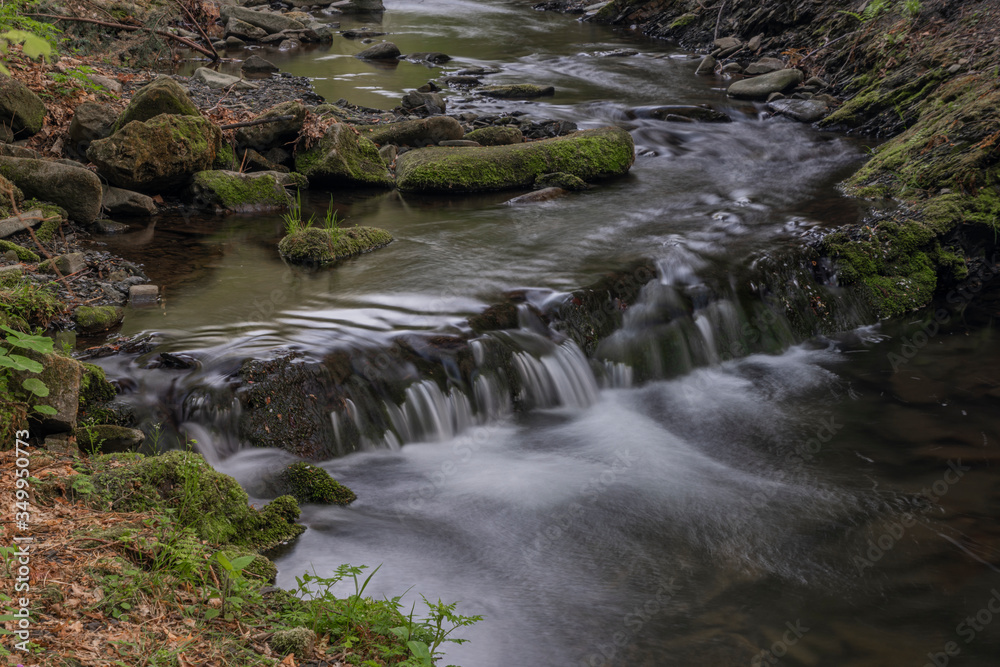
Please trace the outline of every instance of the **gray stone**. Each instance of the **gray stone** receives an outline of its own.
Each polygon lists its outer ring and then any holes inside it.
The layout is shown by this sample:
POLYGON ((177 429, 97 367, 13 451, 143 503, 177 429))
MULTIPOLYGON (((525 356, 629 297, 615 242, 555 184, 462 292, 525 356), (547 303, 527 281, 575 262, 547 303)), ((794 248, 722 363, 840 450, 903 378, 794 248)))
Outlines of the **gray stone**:
POLYGON ((108 235, 121 234, 126 232, 129 230, 129 226, 123 223, 117 222, 110 220, 97 220, 94 224, 94 228, 98 233, 108 235))
POLYGON ((739 63, 735 62, 730 62, 723 66, 722 71, 728 74, 736 73, 740 73, 743 71, 743 67, 739 63))
POLYGON ((329 5, 338 9, 345 13, 380 13, 385 11, 383 0, 343 0, 345 1, 332 3, 329 5))
POLYGON ((254 54, 245 60, 241 66, 241 71, 250 74, 256 74, 276 72, 280 69, 276 65, 258 55, 254 54))
POLYGON ((829 87, 829 84, 823 79, 817 76, 814 76, 805 81, 804 85, 815 88, 817 91, 829 87))
POLYGON ((62 255, 56 257, 51 260, 52 263, 64 277, 87 269, 86 259, 83 253, 76 252, 62 255))
POLYGON ((643 107, 637 108, 632 111, 637 118, 652 118, 665 120, 669 117, 678 117, 699 122, 730 122, 731 118, 726 114, 709 107, 692 105, 666 105, 657 107, 643 107))
POLYGON ((406 60, 417 62, 426 62, 436 64, 443 64, 453 59, 446 54, 439 52, 416 52, 418 53, 407 54, 406 60))
POLYGON ((227 46, 231 37, 240 41, 240 45, 243 45, 243 40, 250 41, 259 41, 268 36, 267 31, 261 28, 241 20, 234 17, 229 19, 226 24, 225 31, 227 38, 227 46))
POLYGON ((301 102, 289 101, 277 105, 256 116, 254 120, 289 116, 293 118, 238 129, 236 135, 237 144, 242 148, 250 148, 263 152, 275 147, 288 144, 296 140, 303 127, 307 112, 306 108, 301 102))
POLYGON ((401 54, 400 50, 394 43, 385 41, 372 46, 358 53, 355 57, 362 59, 373 60, 396 60, 401 54))
POLYGON ((713 53, 719 60, 724 59, 737 53, 741 51, 743 47, 739 46, 735 46, 730 48, 718 51, 713 53))
POLYGON ((778 100, 785 99, 785 95, 781 93, 775 92, 768 96, 767 102, 772 102, 778 100))
POLYGON ((28 137, 37 133, 42 129, 46 112, 44 104, 40 98, 26 86, 18 81, 8 76, 0 74, 0 124, 9 126, 15 137, 19 139, 28 137))
POLYGON ((766 100, 771 93, 784 91, 802 82, 803 76, 802 72, 796 69, 786 69, 773 72, 756 77, 738 81, 732 84, 727 91, 729 96, 739 99, 754 100, 766 100))
POLYGON ((562 197, 570 193, 568 191, 558 187, 549 187, 513 198, 504 203, 508 205, 519 205, 543 202, 562 197))
POLYGON ((707 55, 700 62, 696 70, 696 74, 703 75, 708 75, 713 74, 718 61, 712 55, 707 55))
MULTIPOLYGON (((55 415, 40 415, 40 435, 71 431, 76 425, 79 403, 80 382, 83 374, 83 365, 76 360, 53 353, 38 357, 44 368, 40 375, 29 375, 39 379, 48 387, 50 392, 47 397, 36 399, 37 403, 50 406, 56 410, 55 415)), ((22 373, 17 375, 15 382, 19 385, 29 374, 22 373)))
POLYGON ((301 45, 301 43, 294 39, 286 39, 279 43, 278 49, 284 51, 298 49, 301 45))
POLYGON ((94 73, 86 75, 88 79, 95 84, 113 93, 117 94, 121 93, 123 89, 122 84, 117 80, 94 73))
POLYGON ((476 86, 481 84, 481 80, 479 78, 472 76, 451 76, 442 78, 442 82, 446 85, 450 86, 467 87, 476 86))
POLYGON ((0 157, 0 173, 20 188, 26 197, 53 203, 65 209, 71 219, 82 224, 89 224, 99 216, 102 196, 101 182, 97 175, 85 168, 70 166, 51 161, 24 158, 0 157))
POLYGON ((784 99, 768 103, 767 108, 771 112, 788 117, 800 122, 813 123, 825 117, 830 108, 823 102, 812 100, 784 99))
POLYGON ((69 137, 77 149, 85 151, 90 142, 109 136, 118 117, 118 112, 109 106, 93 102, 87 102, 77 106, 69 128, 69 137))
POLYGON ((714 45, 718 48, 724 50, 741 47, 743 45, 742 41, 735 37, 726 37, 714 40, 714 45))
POLYGON ((103 208, 111 215, 142 216, 150 216, 155 214, 157 210, 154 200, 149 196, 136 192, 111 186, 104 186, 104 192, 102 202, 103 208))
MULTIPOLYGON (((23 274, 22 267, 18 264, 13 264, 15 265, 0 266, 0 281, 5 281, 9 279, 13 279, 20 278, 23 274)), ((13 253, 13 262, 18 262, 17 256, 15 251, 8 251, 5 255, 6 259, 8 253, 13 253)))
POLYGON ((398 151, 397 146, 391 144, 380 147, 379 151, 379 155, 387 165, 391 165, 396 158, 398 151))
POLYGON ((421 115, 436 115, 445 113, 446 107, 446 101, 439 93, 423 93, 416 91, 410 91, 402 98, 402 107, 409 112, 421 115))
POLYGON ((373 128, 367 127, 360 128, 361 134, 379 146, 391 144, 419 147, 437 144, 442 141, 463 139, 464 131, 460 123, 453 118, 445 116, 435 116, 426 119, 402 121, 395 123, 381 124, 373 128))
POLYGON ((22 212, 17 215, 9 217, 0 221, 0 238, 5 238, 28 228, 38 226, 45 217, 41 209, 31 209, 33 210, 22 212))
POLYGON ((784 69, 785 65, 783 61, 777 58, 765 57, 749 65, 746 70, 746 74, 755 75, 764 74, 784 69))
POLYGON ((97 451, 101 453, 125 453, 134 451, 145 439, 145 434, 140 430, 114 425, 106 425, 87 427, 80 427, 75 430, 77 445, 87 451, 97 451))
POLYGON ((757 51, 760 47, 762 43, 763 37, 763 32, 751 38, 747 44, 748 50, 752 53, 757 51))
POLYGON ((361 28, 359 29, 351 29, 343 31, 341 34, 344 38, 351 39, 362 39, 387 35, 387 33, 373 30, 366 28, 361 28))
POLYGON ((269 35, 286 30, 301 30, 305 28, 301 22, 282 15, 264 11, 258 11, 244 7, 223 5, 220 9, 221 16, 228 21, 231 18, 235 18, 265 30, 269 35))
POLYGON ((158 286, 147 284, 145 285, 132 285, 129 289, 129 303, 134 306, 138 306, 155 304, 158 299, 158 286))
POLYGON ((244 80, 239 77, 215 71, 204 67, 200 67, 194 71, 193 79, 205 83, 209 88, 218 89, 249 90, 257 89, 258 85, 244 80))
POLYGON ((217 48, 230 48, 234 49, 238 48, 242 48, 246 46, 246 42, 235 35, 229 35, 222 43, 213 45, 217 48))

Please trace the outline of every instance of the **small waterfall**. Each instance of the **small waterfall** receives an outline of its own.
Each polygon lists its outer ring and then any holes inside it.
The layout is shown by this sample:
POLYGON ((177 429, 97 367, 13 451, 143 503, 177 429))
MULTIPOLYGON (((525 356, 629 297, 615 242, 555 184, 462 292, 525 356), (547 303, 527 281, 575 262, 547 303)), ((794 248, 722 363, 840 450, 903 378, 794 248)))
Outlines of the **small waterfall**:
POLYGON ((519 374, 522 385, 523 399, 533 406, 542 408, 561 407, 584 408, 596 402, 598 391, 598 384, 588 361, 578 346, 570 340, 558 345, 554 345, 551 353, 536 357, 528 352, 514 352, 513 357, 513 364, 519 374))
POLYGON ((470 400, 465 394, 456 388, 446 392, 442 391, 434 381, 424 380, 415 383, 406 388, 404 402, 399 407, 389 401, 386 406, 394 430, 402 442, 439 441, 450 439, 477 423, 470 400))

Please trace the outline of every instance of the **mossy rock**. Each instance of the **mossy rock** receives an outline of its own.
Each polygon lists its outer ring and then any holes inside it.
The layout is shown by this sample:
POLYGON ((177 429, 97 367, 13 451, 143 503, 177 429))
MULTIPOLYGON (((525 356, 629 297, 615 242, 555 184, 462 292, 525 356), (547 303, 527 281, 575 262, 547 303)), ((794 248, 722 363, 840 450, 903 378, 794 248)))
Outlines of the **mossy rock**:
POLYGON ((284 237, 279 244, 279 251, 282 257, 292 263, 312 265, 326 265, 342 259, 369 252, 387 245, 394 239, 390 233, 382 229, 370 227, 356 227, 334 230, 330 230, 314 227, 310 227, 284 237))
POLYGON ((524 136, 519 128, 507 126, 489 126, 474 130, 465 135, 465 139, 476 142, 484 146, 495 146, 517 144, 524 142, 524 136))
MULTIPOLYGON (((81 165, 74 166, 51 160, 9 157, 0 156, 0 174, 16 184, 26 196, 42 201, 54 203, 66 211, 70 218, 82 224, 89 224, 97 218, 100 212, 103 193, 99 177, 81 165)), ((31 202, 25 202, 23 206, 29 206, 31 202)))
POLYGON ((437 144, 442 141, 463 139, 464 131, 461 125, 456 119, 446 116, 435 116, 425 119, 410 120, 359 128, 363 135, 378 146, 390 145, 419 147, 437 144))
POLYGON ((145 440, 145 434, 140 430, 108 424, 100 425, 86 425, 76 428, 74 432, 78 447, 85 451, 91 452, 98 451, 102 453, 127 452, 135 451, 145 440))
POLYGON ((235 147, 231 144, 227 142, 222 142, 219 150, 211 166, 213 170, 237 170, 240 166, 237 160, 236 151, 235 147))
POLYGON ((23 210, 22 203, 24 199, 23 192, 11 181, 2 175, 0 175, 0 207, 2 207, 4 218, 10 213, 10 200, 12 195, 17 206, 23 210))
POLYGON ((115 387, 106 378, 104 370, 100 367, 83 361, 83 374, 80 382, 79 405, 79 417, 84 418, 92 415, 94 411, 115 398, 117 394, 115 387))
POLYGON ((289 101, 278 104, 252 119, 256 120, 292 116, 286 120, 276 121, 249 127, 237 129, 236 139, 239 147, 247 147, 260 151, 265 151, 273 147, 282 145, 295 141, 302 129, 307 115, 307 109, 300 101, 289 101))
POLYGON ((86 335, 104 332, 116 327, 122 322, 124 311, 121 307, 111 306, 80 306, 73 312, 73 318, 80 333, 86 335))
POLYGON ((86 156, 97 166, 98 170, 111 184, 125 189, 149 192, 164 191, 187 185, 195 173, 209 169, 221 148, 221 132, 217 126, 202 117, 161 114, 144 122, 132 121, 110 137, 92 142, 86 156))
POLYGON ((10 280, 9 284, 0 287, 0 312, 21 320, 29 327, 47 328, 53 319, 65 310, 65 305, 58 299, 49 286, 41 286, 31 281, 18 277, 10 280))
POLYGON ((43 128, 46 111, 45 105, 39 97, 22 83, 4 74, 0 74, 0 118, 5 126, 9 126, 16 139, 22 139, 38 133, 43 128))
MULTIPOLYGON (((278 571, 276 565, 268 558, 259 554, 230 548, 219 550, 222 555, 231 562, 236 559, 247 556, 254 556, 253 560, 241 570, 241 574, 246 577, 266 582, 274 582, 278 571)), ((224 570, 220 563, 214 562, 211 566, 216 570, 217 576, 221 577, 224 570)))
POLYGON ((217 472, 197 452, 171 451, 156 457, 145 457, 139 454, 101 456, 95 462, 99 469, 91 478, 101 500, 114 511, 159 512, 172 511, 180 525, 192 528, 201 539, 217 544, 231 544, 258 551, 270 549, 301 534, 305 528, 294 523, 299 515, 298 505, 292 496, 280 496, 259 511, 250 507, 247 494, 233 478, 217 472))
POLYGON ((570 191, 581 191, 589 188, 588 184, 577 176, 560 172, 545 174, 536 179, 534 185, 535 189, 558 188, 570 191))
POLYGON ((36 263, 40 261, 40 257, 36 253, 29 249, 15 243, 6 240, 0 239, 0 255, 9 251, 14 251, 17 255, 19 261, 23 262, 36 263))
POLYGON ((551 96, 555 94, 555 88, 551 86, 544 87, 533 84, 508 84, 502 85, 487 86, 479 89, 475 92, 477 92, 485 96, 501 99, 531 99, 546 96, 551 96))
POLYGON ((281 658, 293 654, 298 660, 306 660, 312 658, 316 640, 316 634, 310 629, 302 627, 276 631, 268 642, 273 652, 281 658))
POLYGON ((171 78, 163 76, 146 85, 134 94, 128 106, 119 118, 113 127, 113 132, 117 132, 133 121, 144 122, 162 114, 200 117, 201 115, 186 90, 171 78))
POLYGON ((336 123, 330 127, 317 144, 308 149, 297 149, 295 155, 295 170, 308 178, 311 183, 329 187, 356 186, 391 187, 393 182, 386 165, 379 154, 378 149, 369 139, 359 136, 353 128, 343 123, 336 123))
POLYGON ((621 128, 608 127, 583 131, 560 137, 521 144, 475 148, 428 148, 413 150, 398 157, 396 166, 397 184, 400 190, 423 192, 466 192, 491 191, 531 187, 541 175, 562 171, 588 182, 627 173, 634 160, 634 145, 631 135, 621 128))
POLYGON ((192 187, 195 202, 203 208, 236 212, 257 212, 271 210, 281 210, 287 208, 292 200, 284 186, 295 184, 295 179, 287 174, 276 172, 263 172, 243 173, 221 170, 208 170, 196 173, 193 178, 192 187))
POLYGON ((279 487, 302 503, 331 504, 347 505, 355 500, 356 496, 353 491, 334 480, 326 470, 315 465, 304 462, 297 462, 284 469, 279 475, 277 480, 279 487))

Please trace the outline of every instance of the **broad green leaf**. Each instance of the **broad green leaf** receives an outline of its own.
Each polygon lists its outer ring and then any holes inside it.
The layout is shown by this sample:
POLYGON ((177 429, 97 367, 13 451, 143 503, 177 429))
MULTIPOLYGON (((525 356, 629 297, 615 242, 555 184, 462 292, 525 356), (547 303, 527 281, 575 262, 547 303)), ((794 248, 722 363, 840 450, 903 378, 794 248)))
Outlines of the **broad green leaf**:
POLYGON ((45 367, 41 363, 21 355, 11 354, 9 358, 18 363, 21 370, 26 370, 35 373, 41 373, 45 367))
POLYGON ((57 415, 57 410, 51 406, 45 405, 34 405, 34 410, 42 414, 49 415, 57 415))
POLYGON ((233 569, 237 571, 241 571, 255 559, 256 557, 252 555, 247 555, 234 559, 231 563, 233 569))
POLYGON ((429 665, 433 664, 432 656, 430 654, 428 646, 423 642, 411 640, 406 643, 412 654, 424 663, 429 665))
POLYGON ((217 552, 216 557, 218 561, 226 571, 231 572, 234 570, 233 564, 229 560, 222 552, 217 552))
POLYGON ((206 621, 211 620, 219 616, 220 612, 219 610, 210 608, 205 611, 204 618, 206 621))
POLYGON ((0 355, 0 366, 14 369, 21 370, 20 364, 13 360, 8 356, 4 355, 0 355))
POLYGON ((35 395, 41 397, 45 397, 49 395, 49 388, 40 380, 36 378, 29 378, 23 381, 22 386, 35 395))

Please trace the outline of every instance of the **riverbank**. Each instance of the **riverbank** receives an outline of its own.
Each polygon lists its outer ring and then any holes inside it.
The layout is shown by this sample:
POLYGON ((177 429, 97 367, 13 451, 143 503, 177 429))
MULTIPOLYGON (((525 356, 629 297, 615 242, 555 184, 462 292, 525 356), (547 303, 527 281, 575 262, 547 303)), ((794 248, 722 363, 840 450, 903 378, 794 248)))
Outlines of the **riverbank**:
MULTIPOLYGON (((771 60, 827 83, 836 103, 808 120, 825 129, 866 135, 885 140, 864 166, 844 183, 847 193, 871 199, 882 208, 888 199, 900 206, 888 215, 877 214, 853 227, 829 235, 816 245, 820 254, 833 262, 838 282, 853 288, 882 319, 917 309, 954 290, 980 291, 983 272, 992 272, 997 230, 1000 225, 1000 146, 997 77, 997 28, 1000 12, 992 2, 933 0, 875 0, 871 2, 781 0, 764 7, 746 3, 717 2, 710 6, 691 0, 614 0, 588 12, 583 20, 602 22, 672 41, 709 56, 698 67, 729 89, 757 64, 771 60)), ((585 2, 563 2, 538 5, 542 8, 583 14, 585 2)), ((817 91, 797 96, 807 105, 817 91)), ((773 105, 760 104, 762 111, 777 113, 773 105)))

